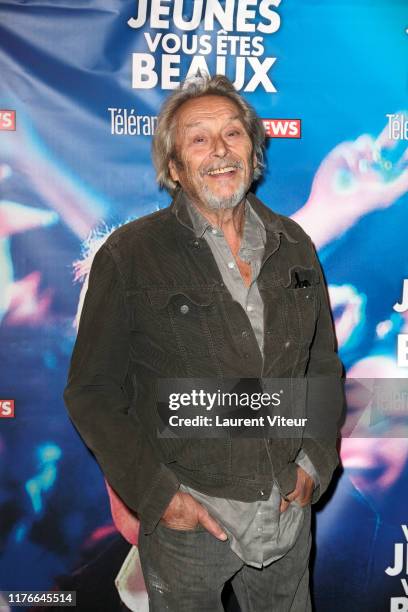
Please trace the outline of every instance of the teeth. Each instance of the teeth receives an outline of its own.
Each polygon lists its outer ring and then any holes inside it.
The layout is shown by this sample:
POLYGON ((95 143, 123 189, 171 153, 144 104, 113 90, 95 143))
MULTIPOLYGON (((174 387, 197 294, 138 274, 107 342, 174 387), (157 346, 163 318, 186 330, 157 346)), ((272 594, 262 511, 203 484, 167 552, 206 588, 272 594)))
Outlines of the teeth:
POLYGON ((209 171, 208 174, 212 175, 217 174, 221 174, 233 171, 236 169, 233 167, 224 167, 226 168, 222 168, 214 170, 209 171))

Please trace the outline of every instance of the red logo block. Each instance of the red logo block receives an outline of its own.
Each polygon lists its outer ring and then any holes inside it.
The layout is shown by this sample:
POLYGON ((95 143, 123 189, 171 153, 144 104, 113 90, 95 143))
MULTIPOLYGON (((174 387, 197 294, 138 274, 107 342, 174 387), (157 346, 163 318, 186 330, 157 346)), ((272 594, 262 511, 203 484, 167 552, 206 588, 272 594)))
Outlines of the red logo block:
POLYGON ((0 418, 12 418, 15 416, 14 411, 14 400, 0 400, 0 418))
POLYGON ((14 110, 3 109, 2 111, 0 108, 0 130, 11 131, 16 130, 16 111, 14 110))
POLYGON ((266 136, 272 138, 301 138, 301 119, 274 119, 261 119, 264 125, 266 136))

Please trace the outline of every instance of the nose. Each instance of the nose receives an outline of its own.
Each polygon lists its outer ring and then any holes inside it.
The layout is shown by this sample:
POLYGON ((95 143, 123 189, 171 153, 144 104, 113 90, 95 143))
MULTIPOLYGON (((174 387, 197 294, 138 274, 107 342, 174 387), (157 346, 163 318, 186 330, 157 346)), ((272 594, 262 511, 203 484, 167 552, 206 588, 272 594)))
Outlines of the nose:
POLYGON ((214 156, 222 158, 226 156, 228 152, 228 148, 226 143, 223 138, 222 135, 219 135, 215 138, 214 142, 213 153, 214 156))

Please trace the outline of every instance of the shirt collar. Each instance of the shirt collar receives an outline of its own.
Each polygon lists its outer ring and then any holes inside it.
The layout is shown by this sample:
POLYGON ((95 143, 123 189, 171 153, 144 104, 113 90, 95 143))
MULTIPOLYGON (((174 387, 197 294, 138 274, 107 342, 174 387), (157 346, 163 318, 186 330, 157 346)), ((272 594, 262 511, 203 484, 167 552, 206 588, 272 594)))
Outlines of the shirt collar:
POLYGON ((211 224, 189 199, 184 195, 185 204, 192 223, 192 227, 197 237, 202 237, 206 231, 212 228, 211 224))
MULTIPOLYGON (((266 233, 263 223, 246 198, 245 205, 243 234, 239 251, 239 256, 245 260, 251 260, 258 252, 259 256, 263 253, 266 240, 266 233)), ((190 200, 186 199, 186 205, 191 218, 196 237, 202 237, 214 228, 210 223, 194 205, 190 200)))
MULTIPOLYGON (((202 236, 207 228, 211 225, 207 219, 190 203, 185 193, 180 189, 177 193, 170 207, 170 209, 180 223, 192 230, 198 236, 202 236), (198 215, 197 224, 195 226, 196 220, 193 221, 190 208, 198 215)), ((296 243, 299 241, 294 236, 285 226, 280 216, 266 206, 252 193, 248 192, 247 197, 247 201, 255 214, 263 225, 266 231, 285 235, 289 242, 296 243)))

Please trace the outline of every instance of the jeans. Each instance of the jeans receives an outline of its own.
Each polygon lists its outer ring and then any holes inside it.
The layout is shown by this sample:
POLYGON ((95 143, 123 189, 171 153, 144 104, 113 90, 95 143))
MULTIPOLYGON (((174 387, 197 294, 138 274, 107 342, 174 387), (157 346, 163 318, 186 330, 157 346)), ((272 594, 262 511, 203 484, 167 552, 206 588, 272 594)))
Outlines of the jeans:
POLYGON ((139 553, 144 577, 149 597, 149 611, 154 612, 222 612, 221 593, 226 582, 231 578, 231 584, 242 612, 311 612, 308 565, 311 543, 310 523, 311 509, 310 505, 304 509, 304 522, 296 543, 282 558, 260 569, 246 565, 231 549, 228 543, 219 540, 210 534, 200 525, 191 530, 179 530, 171 529, 159 523, 153 533, 146 535, 142 527, 139 536, 139 553))

